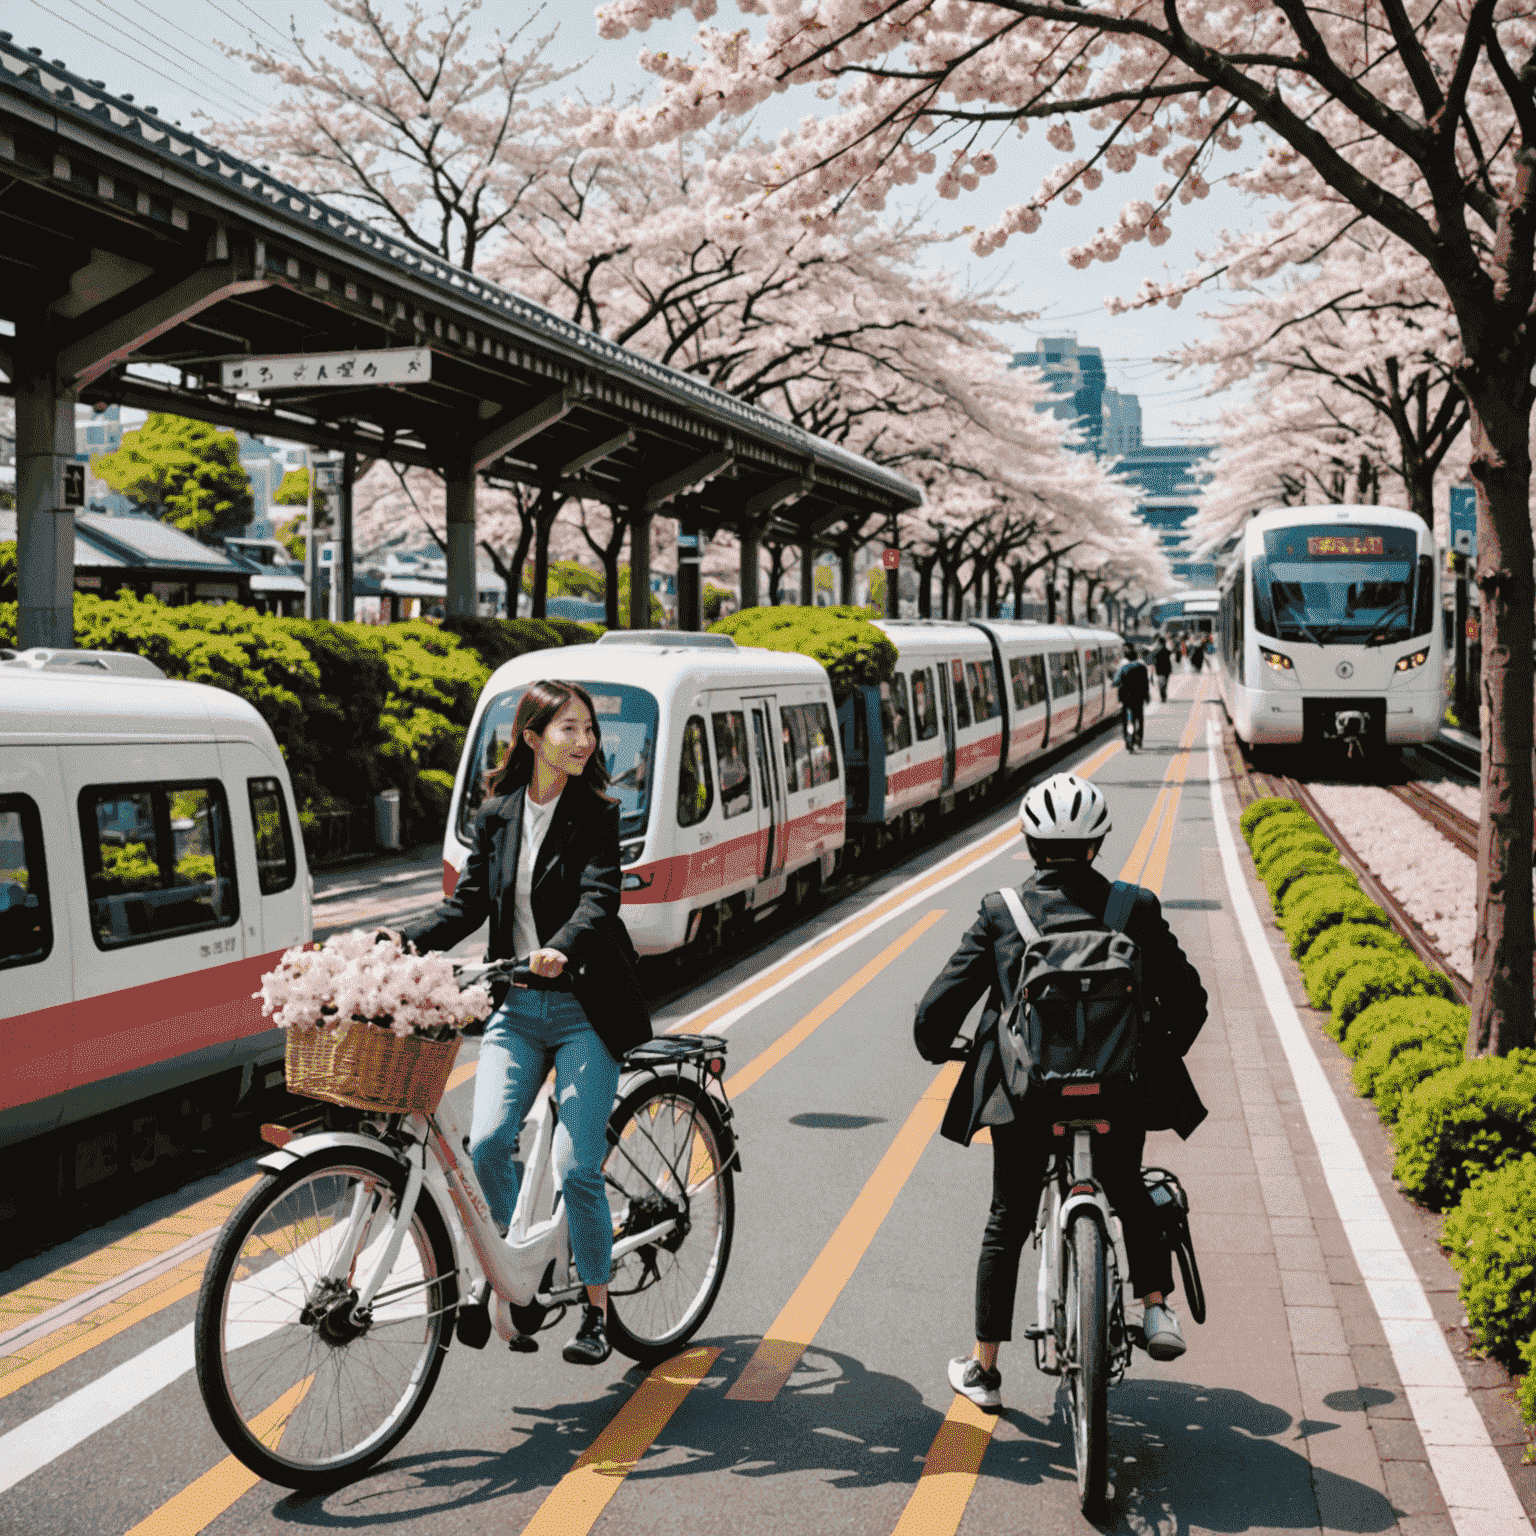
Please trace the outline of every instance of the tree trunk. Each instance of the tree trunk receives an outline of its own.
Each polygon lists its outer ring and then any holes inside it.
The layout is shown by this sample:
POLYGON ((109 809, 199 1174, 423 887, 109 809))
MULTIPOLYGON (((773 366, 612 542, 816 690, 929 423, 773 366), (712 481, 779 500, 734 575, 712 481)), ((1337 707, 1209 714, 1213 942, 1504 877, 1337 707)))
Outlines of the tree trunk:
POLYGON ((779 606, 779 591, 783 574, 784 546, 771 542, 767 546, 769 557, 769 602, 771 606, 779 606))
POLYGON ((1059 593, 1053 578, 1046 582, 1045 591, 1047 610, 1047 622, 1053 624, 1057 622, 1057 616, 1059 593))
POLYGON ((564 502, 564 497, 545 490, 540 495, 533 509, 534 535, 534 571, 531 598, 531 617, 543 621, 547 616, 548 558, 549 539, 553 523, 564 502))
POLYGON ((1012 583, 1013 618, 1017 620, 1022 619, 1022 610, 1024 598, 1024 586, 1025 578, 1022 564, 1015 562, 1010 567, 1012 583))
POLYGON ((1066 572, 1065 591, 1065 622, 1070 625, 1075 623, 1075 593, 1076 573, 1069 567, 1066 572))
POLYGON ((610 519, 610 536, 606 543, 600 543, 592 537, 583 516, 582 525, 583 536, 589 547, 602 563, 605 575, 604 593, 605 625, 609 630, 621 628, 619 580, 621 552, 625 538, 626 526, 622 513, 616 508, 610 508, 608 512, 610 519))
POLYGON ((1478 930, 1474 945, 1473 996, 1467 1046, 1470 1055, 1506 1055, 1514 1048, 1536 1044, 1536 1021, 1533 1017, 1533 915, 1532 892, 1533 776, 1533 565, 1536 558, 1530 521, 1529 384, 1516 393, 1505 386, 1512 373, 1525 377, 1529 368, 1512 369, 1503 357, 1461 382, 1472 409, 1472 475, 1478 487, 1478 550, 1474 577, 1481 597, 1482 813, 1478 836, 1478 930))
POLYGON ((932 618, 932 579, 937 557, 930 556, 916 561, 915 567, 918 580, 917 589, 918 616, 925 619, 932 618))

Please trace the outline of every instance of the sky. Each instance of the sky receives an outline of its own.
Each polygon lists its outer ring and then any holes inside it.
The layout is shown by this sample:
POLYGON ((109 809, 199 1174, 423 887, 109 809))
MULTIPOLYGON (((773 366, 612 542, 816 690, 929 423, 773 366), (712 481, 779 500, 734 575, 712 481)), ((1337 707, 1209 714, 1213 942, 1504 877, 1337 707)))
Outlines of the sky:
MULTIPOLYGON (((1038 312, 1040 320, 1001 328, 999 338, 1014 350, 1031 351, 1038 336, 1069 335, 1103 350, 1108 385, 1141 398, 1144 437, 1150 441, 1211 440, 1218 412, 1239 403, 1232 395, 1206 397, 1201 372, 1172 373, 1159 359, 1192 340, 1211 324, 1200 313, 1220 301, 1192 299, 1176 312, 1158 306, 1115 317, 1103 307, 1107 295, 1132 296, 1145 279, 1183 275, 1223 228, 1251 228, 1261 216, 1243 196, 1215 182, 1207 200, 1171 210, 1172 240, 1157 250, 1144 241, 1129 247, 1114 264, 1074 271, 1060 253, 1083 241, 1164 173, 1147 164, 1131 175, 1110 177, 1077 208, 1053 207, 1034 236, 1015 236, 999 253, 973 258, 960 237, 933 257, 975 289, 1009 288, 1006 302, 1016 310, 1038 312)), ((334 18, 323 0, 293 0, 286 6, 234 0, 4 0, 3 21, 16 43, 160 109, 161 115, 196 132, 200 117, 221 120, 256 115, 278 96, 273 84, 223 53, 218 45, 249 47, 253 36, 275 48, 287 46, 291 30, 318 41, 334 18)), ((507 29, 526 21, 532 36, 559 26, 548 57, 584 67, 572 84, 590 98, 655 88, 635 61, 641 46, 686 53, 695 23, 687 13, 636 38, 600 41, 589 0, 539 8, 522 0, 488 0, 477 25, 507 29)), ((1038 125, 1022 140, 1010 131, 996 149, 1000 169, 974 192, 947 203, 920 185, 891 200, 891 213, 912 214, 937 231, 961 237, 966 226, 991 224, 1006 206, 1027 199, 1059 157, 1038 125)), ((773 98, 756 120, 759 132, 774 136, 821 105, 809 91, 790 91, 773 98)), ((1236 165, 1254 149, 1252 141, 1231 162, 1236 165)))

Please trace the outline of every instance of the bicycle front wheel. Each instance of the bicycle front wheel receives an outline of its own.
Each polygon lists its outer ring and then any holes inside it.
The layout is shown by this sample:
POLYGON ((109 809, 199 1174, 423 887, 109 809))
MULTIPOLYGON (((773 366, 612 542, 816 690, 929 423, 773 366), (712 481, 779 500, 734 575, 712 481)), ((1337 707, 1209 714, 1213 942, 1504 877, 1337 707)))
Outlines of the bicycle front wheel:
POLYGON ((200 1297, 194 1336, 198 1381, 210 1418, 225 1444, 247 1467, 269 1481, 292 1488, 324 1487, 360 1471, 386 1455, 415 1422, 436 1383, 458 1301, 453 1243, 431 1194, 423 1190, 390 1271, 367 1309, 357 1307, 359 1294, 384 1256, 406 1180, 406 1168, 386 1151, 346 1147, 305 1160, 258 1184, 230 1217, 214 1248, 200 1297))
POLYGON ((670 1231, 615 1257, 610 1285, 608 1329, 613 1345, 630 1358, 648 1363, 668 1356, 695 1334, 715 1302, 728 1264, 734 1225, 734 1189, 728 1135, 710 1097, 696 1083, 678 1076, 645 1082, 616 1106, 609 1129, 610 1148, 604 1165, 616 1246, 671 1221, 670 1231))
POLYGON ((1107 1494, 1108 1303, 1104 1231, 1094 1216, 1082 1211, 1073 1218, 1066 1235, 1064 1289, 1069 1345, 1067 1381, 1080 1504, 1086 1514, 1100 1508, 1107 1494))

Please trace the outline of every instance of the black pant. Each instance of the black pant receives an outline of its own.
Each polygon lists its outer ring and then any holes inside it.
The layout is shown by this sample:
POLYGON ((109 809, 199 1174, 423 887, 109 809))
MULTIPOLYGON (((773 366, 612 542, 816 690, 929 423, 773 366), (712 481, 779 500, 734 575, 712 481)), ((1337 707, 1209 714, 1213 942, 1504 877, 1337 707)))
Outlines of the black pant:
POLYGON ((1137 741, 1141 740, 1144 730, 1144 714, 1145 700, 1138 699, 1122 701, 1122 710, 1129 713, 1131 725, 1137 741))
MULTIPOLYGON (((977 1266, 974 1329, 979 1342, 1010 1341, 1020 1258, 1037 1213, 1047 1160, 1056 1149, 1070 1156, 1071 1139, 1052 1136, 1049 1121, 1035 1116, 993 1128, 993 1197, 977 1266)), ((1165 1296, 1173 1290, 1171 1259, 1156 1208, 1140 1175, 1145 1131, 1112 1129, 1108 1135, 1094 1137, 1094 1171, 1123 1227, 1133 1293, 1138 1297, 1161 1291, 1165 1296)))
POLYGON ((1166 702, 1169 683, 1169 674, 1165 672, 1160 671, 1156 673, 1159 692, 1160 701, 1166 702))

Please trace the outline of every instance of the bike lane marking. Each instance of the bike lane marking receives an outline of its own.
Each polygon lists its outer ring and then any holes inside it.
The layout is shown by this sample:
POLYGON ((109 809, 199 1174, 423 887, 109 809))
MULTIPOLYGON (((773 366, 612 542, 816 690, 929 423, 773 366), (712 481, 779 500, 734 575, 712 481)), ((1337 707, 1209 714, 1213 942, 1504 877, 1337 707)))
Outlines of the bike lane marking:
POLYGON ((1291 997, 1246 880, 1228 818, 1228 802, 1219 767, 1220 743, 1216 722, 1206 722, 1207 769, 1217 841, 1234 912, 1268 1012, 1281 1042, 1335 1208, 1392 1354, 1393 1361, 1457 1536, 1531 1536, 1531 1523, 1433 1313, 1429 1300, 1291 997))
POLYGON ((654 1368, 614 1417, 545 1498, 523 1531, 521 1536, 585 1536, 681 1404, 722 1353, 718 1347, 695 1347, 654 1368))
MULTIPOLYGON (((986 1413, 957 1393, 931 1445, 912 1495, 893 1531, 893 1536, 953 1536, 964 1514, 1000 1416, 986 1413)), ((1191 711, 1165 775, 1164 784, 1117 878, 1144 884, 1156 894, 1160 892, 1192 748, 1201 722, 1199 707, 1204 697, 1203 684, 1191 704, 1191 711)), ((973 1145, 991 1143, 985 1128, 973 1138, 973 1145)))

